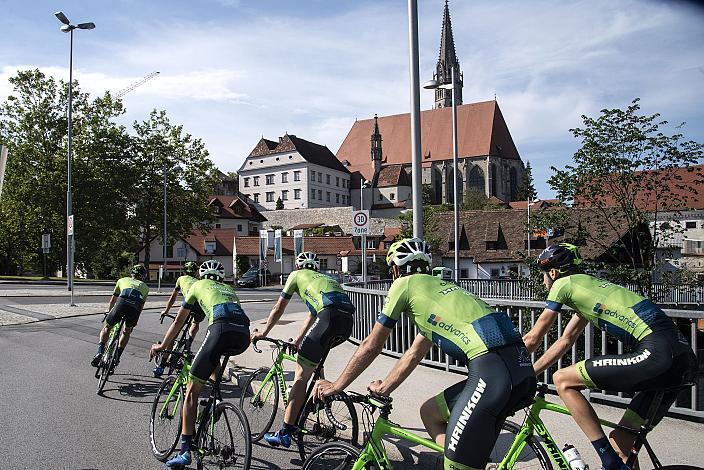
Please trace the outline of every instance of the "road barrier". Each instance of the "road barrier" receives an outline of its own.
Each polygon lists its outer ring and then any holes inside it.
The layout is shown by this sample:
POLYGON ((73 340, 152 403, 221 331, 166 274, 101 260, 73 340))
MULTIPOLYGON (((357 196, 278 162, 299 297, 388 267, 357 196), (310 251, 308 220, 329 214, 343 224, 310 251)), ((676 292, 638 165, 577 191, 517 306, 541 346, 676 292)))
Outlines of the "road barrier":
MULTIPOLYGON (((697 320, 704 321, 704 311, 696 310, 663 309, 674 320, 688 339, 698 359, 699 368, 694 387, 684 390, 670 410, 671 414, 687 418, 704 419, 704 332, 697 329, 697 320)), ((390 281, 369 282, 364 288, 360 284, 347 284, 343 286, 356 308, 356 321, 350 340, 357 344, 368 336, 376 322, 377 315, 381 311, 390 281)), ((549 384, 553 390, 552 373, 559 368, 587 359, 606 354, 620 354, 624 352, 624 345, 589 324, 570 351, 561 358, 555 365, 544 372, 540 380, 549 384)), ((531 328, 544 307, 544 302, 518 299, 513 300, 479 296, 498 311, 506 311, 522 335, 531 328)), ((398 357, 410 346, 419 332, 406 315, 402 315, 387 342, 383 351, 387 355, 398 357)), ((441 352, 435 345, 421 363, 428 366, 461 373, 466 373, 466 367, 461 363, 441 352)), ((543 344, 533 355, 533 361, 562 334, 563 329, 573 314, 567 310, 559 314, 559 319, 545 338, 543 344)), ((632 394, 618 393, 597 390, 588 392, 589 400, 622 406, 630 401, 632 394)))

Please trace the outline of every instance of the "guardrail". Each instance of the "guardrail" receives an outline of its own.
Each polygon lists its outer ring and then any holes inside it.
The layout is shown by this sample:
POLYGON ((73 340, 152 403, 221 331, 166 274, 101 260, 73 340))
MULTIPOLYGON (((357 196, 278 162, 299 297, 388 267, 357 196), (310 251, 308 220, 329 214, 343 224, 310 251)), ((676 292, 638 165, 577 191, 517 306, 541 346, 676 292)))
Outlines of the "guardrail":
MULTIPOLYGON (((699 369, 695 386, 682 392, 670 410, 671 414, 704 420, 704 332, 697 330, 697 320, 704 319, 704 311, 689 310, 663 309, 669 316, 674 319, 689 341, 698 359, 699 369)), ((375 281, 363 287, 348 284, 343 286, 357 309, 357 317, 350 340, 358 344, 370 333, 375 323, 378 313, 382 310, 387 289, 391 281, 375 281)), ((541 381, 548 383, 553 390, 552 375, 555 370, 583 360, 606 354, 624 353, 624 348, 622 344, 589 324, 570 351, 558 360, 557 364, 543 372, 541 381)), ((506 311, 522 335, 531 328, 544 307, 544 303, 537 301, 497 299, 485 297, 484 300, 499 311, 506 311)), ((406 315, 402 315, 385 346, 384 353, 399 358, 412 343, 419 331, 406 315)), ((435 345, 421 363, 425 365, 461 373, 467 372, 465 365, 444 354, 435 345)), ((533 361, 562 334, 563 329, 572 316, 570 311, 560 312, 559 319, 545 338, 543 344, 533 355, 533 361)), ((629 403, 632 395, 620 392, 592 391, 588 392, 588 399, 611 404, 621 405, 629 403)))

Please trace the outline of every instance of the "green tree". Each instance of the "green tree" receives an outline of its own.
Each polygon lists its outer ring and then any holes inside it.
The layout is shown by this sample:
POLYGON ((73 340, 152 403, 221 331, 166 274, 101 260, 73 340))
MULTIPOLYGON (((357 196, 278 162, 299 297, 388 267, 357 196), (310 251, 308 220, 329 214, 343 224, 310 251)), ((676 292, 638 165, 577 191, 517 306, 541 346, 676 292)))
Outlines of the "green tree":
POLYGON ((533 200, 537 198, 537 191, 535 190, 533 177, 532 174, 532 170, 530 162, 527 162, 522 177, 521 182, 517 188, 516 201, 525 201, 529 199, 533 200))
MULTIPOLYGON (((431 247, 434 251, 440 248, 441 239, 437 232, 438 230, 437 224, 431 215, 437 210, 434 206, 428 206, 423 208, 423 227, 424 233, 423 238, 431 247)), ((401 229, 397 239, 413 237, 413 215, 412 210, 408 210, 399 214, 399 219, 401 222, 401 229)))
POLYGON ((284 204, 281 198, 282 197, 279 197, 276 202, 275 210, 280 210, 284 209, 284 204))
POLYGON ((249 257, 242 255, 237 255, 235 259, 235 264, 237 272, 237 276, 240 277, 251 267, 249 257))
MULTIPOLYGON (((488 203, 488 199, 484 192, 480 190, 474 188, 470 188, 465 192, 464 199, 460 206, 460 210, 484 210, 488 203)), ((451 206, 449 210, 452 210, 451 206)))
POLYGON ((590 230, 582 230, 582 236, 591 243, 602 247, 610 258, 604 267, 606 275, 616 282, 638 282, 643 293, 648 294, 662 261, 662 249, 666 240, 672 236, 672 231, 653 223, 652 234, 642 231, 661 210, 678 212, 697 191, 696 186, 704 183, 704 175, 693 166, 704 161, 704 145, 684 138, 680 132, 682 125, 677 126, 675 134, 668 134, 667 121, 660 120, 660 114, 644 115, 640 113, 639 99, 635 99, 626 109, 603 109, 597 119, 582 115, 583 127, 570 130, 583 144, 573 156, 573 164, 560 168, 552 167, 554 174, 548 181, 562 202, 583 207, 582 217, 597 218, 605 223, 591 224, 590 230), (695 173, 694 183, 683 181, 680 173, 683 167, 695 173), (618 239, 615 247, 605 246, 604 240, 618 239), (620 238, 624 225, 628 230, 624 237, 620 238), (613 237, 616 230, 620 236, 613 237))
POLYGON ((182 125, 172 125, 165 111, 153 110, 150 115, 149 119, 142 122, 134 122, 133 127, 136 134, 132 139, 135 170, 137 174, 134 185, 131 189, 135 222, 140 228, 140 244, 145 250, 145 265, 148 266, 151 258, 150 243, 154 237, 161 236, 163 223, 163 183, 165 173, 167 182, 167 228, 170 244, 177 237, 184 237, 196 229, 205 232, 210 229, 213 215, 207 204, 208 198, 218 181, 218 173, 212 162, 202 141, 185 132, 182 125))

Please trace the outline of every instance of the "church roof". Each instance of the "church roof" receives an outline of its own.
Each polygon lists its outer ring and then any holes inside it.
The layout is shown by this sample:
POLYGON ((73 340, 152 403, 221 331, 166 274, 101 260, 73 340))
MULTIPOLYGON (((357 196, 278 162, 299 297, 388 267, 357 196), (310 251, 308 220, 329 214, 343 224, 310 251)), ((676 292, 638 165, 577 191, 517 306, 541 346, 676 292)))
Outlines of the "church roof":
POLYGON ((296 151, 307 161, 324 167, 348 173, 348 169, 344 166, 326 146, 314 143, 298 137, 292 134, 286 134, 280 138, 278 143, 262 137, 253 150, 250 152, 249 157, 257 157, 261 156, 287 152, 296 151))
MULTIPOLYGON (((462 105, 457 107, 458 133, 458 149, 460 158, 494 156, 512 159, 521 159, 498 105, 495 100, 462 105)), ((439 108, 421 111, 421 123, 422 163, 427 163, 452 159, 452 108, 439 108)), ((373 170, 370 155, 370 136, 373 132, 374 118, 356 121, 353 125, 337 153, 337 160, 350 162, 349 172, 357 172, 367 179, 371 179, 373 170)), ((410 113, 378 117, 379 129, 384 141, 383 154, 387 164, 411 164, 410 113)), ((355 178, 356 187, 360 186, 357 178, 355 178)))

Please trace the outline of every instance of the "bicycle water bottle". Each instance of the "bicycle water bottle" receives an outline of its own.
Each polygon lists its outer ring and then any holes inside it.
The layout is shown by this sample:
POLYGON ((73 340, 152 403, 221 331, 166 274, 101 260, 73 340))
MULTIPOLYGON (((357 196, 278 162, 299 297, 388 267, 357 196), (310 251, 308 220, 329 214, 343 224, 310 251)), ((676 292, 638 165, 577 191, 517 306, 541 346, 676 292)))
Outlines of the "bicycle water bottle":
POLYGON ((569 465, 572 470, 588 470, 589 468, 575 447, 569 444, 565 444, 564 448, 562 450, 563 454, 569 465))

